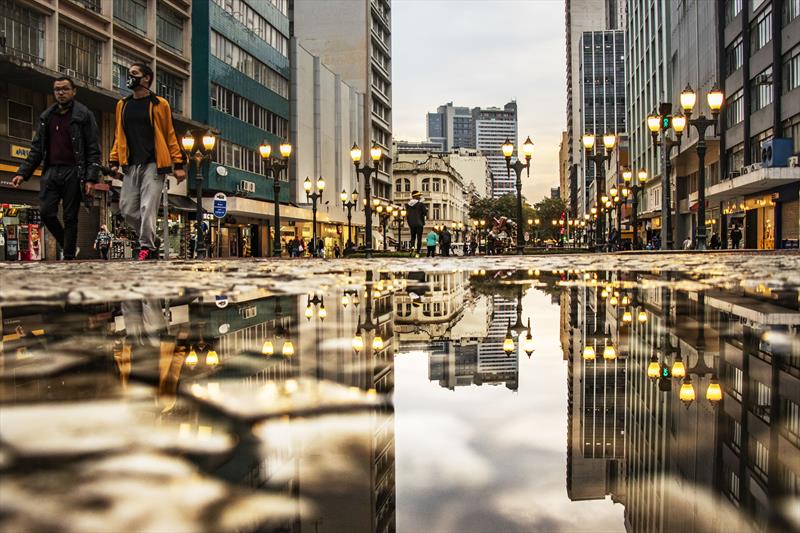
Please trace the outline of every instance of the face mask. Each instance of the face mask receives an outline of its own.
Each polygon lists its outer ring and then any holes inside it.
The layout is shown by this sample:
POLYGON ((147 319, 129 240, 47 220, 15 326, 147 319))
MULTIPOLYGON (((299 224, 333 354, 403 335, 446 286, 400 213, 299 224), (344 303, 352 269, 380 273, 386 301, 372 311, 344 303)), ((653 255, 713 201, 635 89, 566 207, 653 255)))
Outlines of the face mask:
POLYGON ((131 89, 135 89, 136 87, 140 85, 143 76, 134 76, 129 74, 126 83, 127 88, 131 89))

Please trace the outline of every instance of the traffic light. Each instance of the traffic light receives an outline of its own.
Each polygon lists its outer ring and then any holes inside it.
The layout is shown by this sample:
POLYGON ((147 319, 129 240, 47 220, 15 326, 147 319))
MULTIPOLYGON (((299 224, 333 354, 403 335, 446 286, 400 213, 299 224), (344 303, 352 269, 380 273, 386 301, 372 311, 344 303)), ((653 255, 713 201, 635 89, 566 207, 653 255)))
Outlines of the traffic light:
POLYGON ((659 383, 659 390, 663 392, 667 392, 671 391, 671 372, 669 364, 662 364, 661 369, 659 383))
POLYGON ((661 129, 663 130, 667 130, 670 128, 671 124, 671 116, 663 116, 661 120, 661 129))

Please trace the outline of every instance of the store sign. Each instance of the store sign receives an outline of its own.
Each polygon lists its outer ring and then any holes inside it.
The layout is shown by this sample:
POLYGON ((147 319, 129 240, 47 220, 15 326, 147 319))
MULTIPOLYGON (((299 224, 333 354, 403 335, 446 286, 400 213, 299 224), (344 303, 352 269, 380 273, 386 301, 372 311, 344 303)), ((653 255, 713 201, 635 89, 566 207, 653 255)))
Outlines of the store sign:
POLYGON ((213 213, 216 218, 223 218, 227 213, 227 196, 223 193, 218 193, 214 195, 213 204, 213 213))
POLYGON ((12 144, 10 147, 10 153, 11 157, 22 159, 27 159, 30 152, 30 148, 22 146, 12 144))
POLYGON ((228 297, 224 295, 217 295, 215 298, 215 303, 218 308, 224 308, 228 306, 229 302, 228 297))

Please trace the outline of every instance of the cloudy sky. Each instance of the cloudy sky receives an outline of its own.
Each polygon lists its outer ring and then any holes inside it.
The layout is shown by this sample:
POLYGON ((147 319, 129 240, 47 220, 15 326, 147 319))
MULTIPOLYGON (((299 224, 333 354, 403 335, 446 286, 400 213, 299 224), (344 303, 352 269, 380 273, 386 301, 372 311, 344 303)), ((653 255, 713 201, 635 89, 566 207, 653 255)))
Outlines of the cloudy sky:
POLYGON ((564 9, 563 0, 393 0, 393 118, 395 139, 420 140, 425 139, 425 114, 448 101, 461 106, 501 106, 513 98, 518 102, 520 142, 529 134, 536 147, 531 178, 523 180, 523 194, 530 200, 537 201, 558 184, 558 153, 561 131, 565 129, 566 115, 564 9))

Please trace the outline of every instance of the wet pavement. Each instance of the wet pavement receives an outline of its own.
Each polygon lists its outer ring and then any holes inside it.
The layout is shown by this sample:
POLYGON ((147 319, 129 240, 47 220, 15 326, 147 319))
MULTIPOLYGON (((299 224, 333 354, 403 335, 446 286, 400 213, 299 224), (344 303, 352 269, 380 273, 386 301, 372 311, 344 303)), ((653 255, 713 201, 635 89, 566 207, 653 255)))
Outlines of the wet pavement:
POLYGON ((256 261, 0 264, 0 531, 378 531, 799 531, 800 527, 800 254, 783 254, 640 254, 470 258, 424 260, 256 261))

